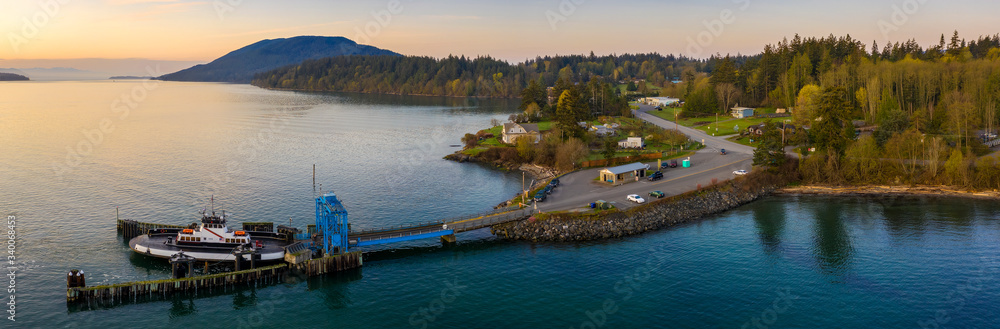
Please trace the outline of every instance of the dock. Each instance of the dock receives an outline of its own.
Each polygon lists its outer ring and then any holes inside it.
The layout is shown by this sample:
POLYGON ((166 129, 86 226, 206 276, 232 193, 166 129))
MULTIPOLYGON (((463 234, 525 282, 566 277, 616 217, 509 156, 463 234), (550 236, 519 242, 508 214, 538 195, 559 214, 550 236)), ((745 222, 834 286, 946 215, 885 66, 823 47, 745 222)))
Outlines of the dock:
MULTIPOLYGON (((67 275, 67 303, 89 309, 113 306, 125 303, 162 300, 174 295, 196 295, 207 292, 220 291, 224 292, 247 287, 251 288, 287 282, 289 276, 304 277, 322 276, 360 268, 364 265, 362 251, 352 251, 351 248, 386 244, 438 237, 445 244, 456 242, 455 234, 528 218, 535 212, 526 208, 508 208, 472 215, 412 225, 387 227, 357 231, 350 230, 347 211, 331 191, 316 198, 316 223, 307 225, 304 234, 300 229, 268 222, 243 222, 243 230, 263 234, 286 240, 291 244, 284 247, 284 258, 281 264, 259 267, 251 260, 233 262, 236 271, 195 276, 194 269, 200 267, 201 261, 180 252, 171 257, 171 279, 120 283, 87 287, 83 270, 72 270, 67 275)), ((192 226, 141 222, 128 219, 120 219, 116 216, 117 231, 126 243, 136 237, 148 234, 167 234, 192 226)), ((205 270, 201 273, 208 273, 208 262, 204 262, 205 270)), ((237 250, 233 253, 246 253, 250 251, 237 250)))
MULTIPOLYGON (((288 263, 247 270, 176 279, 170 279, 151 281, 130 282, 89 287, 67 287, 67 303, 80 303, 96 307, 105 307, 132 302, 161 300, 179 294, 195 294, 202 291, 207 292, 245 287, 255 287, 274 284, 282 282, 288 271, 288 263)), ((74 277, 73 272, 69 272, 68 277, 74 277)), ((72 284, 70 279, 67 284, 72 284)))

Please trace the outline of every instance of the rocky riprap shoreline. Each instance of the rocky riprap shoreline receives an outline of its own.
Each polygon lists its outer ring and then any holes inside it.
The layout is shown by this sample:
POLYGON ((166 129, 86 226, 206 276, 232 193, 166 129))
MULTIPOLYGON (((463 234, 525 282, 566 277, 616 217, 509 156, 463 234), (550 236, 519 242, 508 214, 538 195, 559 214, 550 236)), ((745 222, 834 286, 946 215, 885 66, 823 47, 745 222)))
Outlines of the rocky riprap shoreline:
POLYGON ((694 191, 666 199, 653 201, 646 205, 640 206, 624 211, 614 211, 602 214, 570 213, 557 213, 544 220, 525 220, 501 224, 491 227, 491 232, 499 238, 514 240, 541 241, 584 241, 624 237, 679 224, 738 207, 768 195, 780 186, 775 185, 753 188, 747 187, 743 180, 728 182, 698 191, 694 191))
POLYGON ((857 196, 893 196, 897 195, 910 196, 946 196, 991 199, 1000 199, 1000 192, 995 190, 991 191, 971 191, 952 186, 891 186, 879 185, 857 186, 835 186, 807 185, 806 186, 786 187, 773 192, 777 195, 834 195, 857 196))

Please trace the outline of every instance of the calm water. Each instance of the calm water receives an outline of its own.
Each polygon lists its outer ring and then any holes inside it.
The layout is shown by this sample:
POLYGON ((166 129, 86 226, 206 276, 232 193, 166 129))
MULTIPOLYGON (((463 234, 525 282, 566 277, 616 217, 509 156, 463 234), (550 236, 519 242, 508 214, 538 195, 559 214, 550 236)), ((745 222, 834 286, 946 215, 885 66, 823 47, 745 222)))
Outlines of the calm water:
POLYGON ((354 229, 419 222, 487 210, 520 189, 521 176, 440 160, 464 134, 512 112, 516 102, 416 97, 314 94, 266 91, 244 85, 163 83, 142 88, 141 82, 36 82, 0 84, 0 212, 18 217, 17 327, 161 327, 542 328, 742 327, 797 328, 940 327, 973 328, 1000 327, 1000 222, 996 218, 1000 206, 991 201, 931 198, 770 198, 699 222, 626 239, 580 244, 538 244, 496 241, 483 231, 460 234, 458 246, 441 247, 432 241, 404 246, 397 250, 371 249, 361 270, 325 278, 194 298, 133 304, 93 311, 66 308, 64 272, 73 267, 86 270, 89 285, 168 277, 166 264, 133 255, 114 234, 114 208, 119 207, 123 218, 179 224, 193 222, 211 195, 239 221, 276 221, 301 226, 312 221, 312 164, 317 164, 317 182, 335 190, 349 209, 354 229), (95 136, 105 118, 115 130, 95 136))

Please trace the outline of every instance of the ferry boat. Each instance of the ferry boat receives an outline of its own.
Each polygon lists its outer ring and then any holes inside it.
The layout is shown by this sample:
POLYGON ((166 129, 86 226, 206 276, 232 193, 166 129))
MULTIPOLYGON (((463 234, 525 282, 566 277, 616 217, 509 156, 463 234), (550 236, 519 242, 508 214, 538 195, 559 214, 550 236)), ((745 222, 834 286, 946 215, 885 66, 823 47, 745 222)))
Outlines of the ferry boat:
POLYGON ((174 228, 151 230, 148 234, 137 236, 129 241, 129 248, 139 254, 168 259, 180 252, 192 257, 199 261, 236 261, 236 251, 247 251, 251 252, 241 255, 243 259, 249 261, 252 254, 259 254, 257 261, 265 262, 282 260, 285 253, 284 247, 289 245, 282 235, 270 232, 236 231, 229 229, 226 223, 226 215, 224 211, 218 216, 214 210, 210 212, 202 211, 201 223, 191 228, 178 229, 174 228))

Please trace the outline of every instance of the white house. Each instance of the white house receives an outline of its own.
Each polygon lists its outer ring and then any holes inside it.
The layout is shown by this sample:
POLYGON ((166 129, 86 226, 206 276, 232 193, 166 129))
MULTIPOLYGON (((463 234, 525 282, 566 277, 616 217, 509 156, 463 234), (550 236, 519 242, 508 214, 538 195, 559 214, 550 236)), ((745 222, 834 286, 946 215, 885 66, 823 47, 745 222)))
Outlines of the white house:
POLYGON ((509 144, 514 144, 518 138, 525 138, 523 137, 532 138, 532 143, 538 143, 541 138, 541 134, 536 124, 503 123, 502 142, 509 144))
POLYGON ((734 107, 731 112, 732 116, 739 119, 747 118, 755 116, 754 115, 754 109, 752 108, 740 107, 734 107))
POLYGON ((630 137, 625 140, 620 141, 618 144, 620 148, 642 148, 644 145, 643 139, 640 137, 630 137))
POLYGON ((607 127, 608 126, 592 126, 589 130, 595 132, 596 135, 601 136, 610 136, 615 134, 616 133, 615 129, 607 127))
POLYGON ((680 99, 667 97, 646 97, 642 99, 642 102, 648 105, 657 106, 668 106, 680 102, 680 99))

